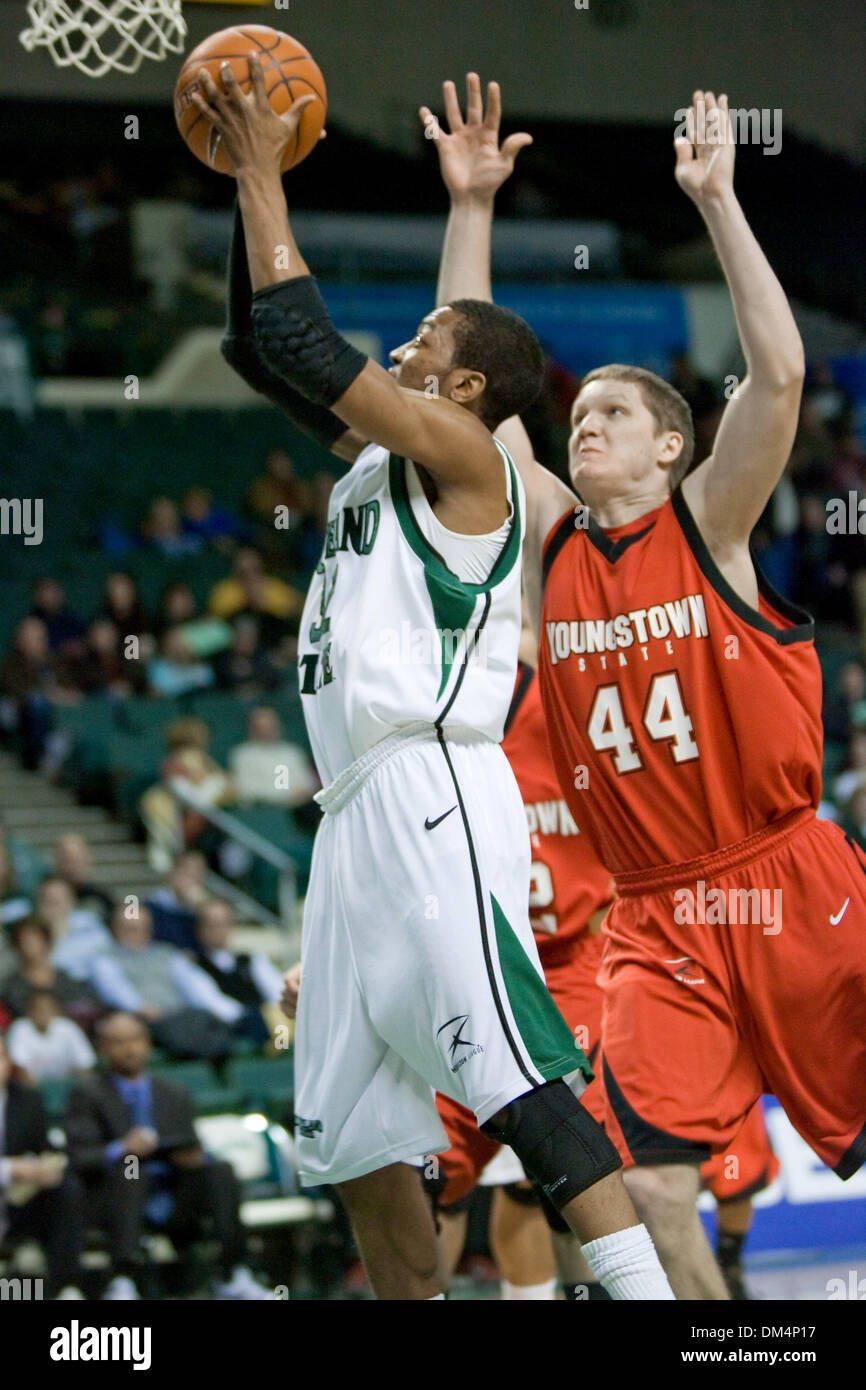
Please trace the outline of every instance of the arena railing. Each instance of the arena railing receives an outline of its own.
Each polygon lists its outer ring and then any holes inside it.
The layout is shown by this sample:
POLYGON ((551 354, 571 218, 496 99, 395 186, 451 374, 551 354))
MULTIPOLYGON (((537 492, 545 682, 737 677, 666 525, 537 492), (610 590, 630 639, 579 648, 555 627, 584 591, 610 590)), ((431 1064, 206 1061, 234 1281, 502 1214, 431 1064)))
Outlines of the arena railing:
MULTIPOLYGON (((276 870, 278 882, 278 911, 276 915, 248 894, 221 878, 220 883, 221 894, 230 898, 235 906, 247 912, 252 906, 259 920, 278 926, 288 934, 297 931, 298 920, 297 866, 290 855, 225 811, 213 807, 203 806, 192 796, 170 786, 166 788, 181 806, 194 811, 216 829, 276 870)), ((186 847, 179 841, 176 846, 178 854, 186 847)))

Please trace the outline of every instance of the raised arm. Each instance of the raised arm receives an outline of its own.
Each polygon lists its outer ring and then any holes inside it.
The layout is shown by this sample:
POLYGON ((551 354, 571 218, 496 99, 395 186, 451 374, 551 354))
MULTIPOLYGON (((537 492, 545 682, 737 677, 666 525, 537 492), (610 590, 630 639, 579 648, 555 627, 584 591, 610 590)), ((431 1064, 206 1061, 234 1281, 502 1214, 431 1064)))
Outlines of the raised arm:
POLYGON ((261 362, 254 342, 252 318, 252 291, 242 217, 236 204, 228 261, 227 288, 228 309, 226 329, 220 344, 223 357, 249 386, 277 406, 301 432, 346 462, 353 462, 368 441, 346 427, 343 421, 326 408, 309 401, 261 362))
MULTIPOLYGON (((443 101, 448 130, 444 131, 428 107, 422 106, 418 112, 427 132, 432 132, 444 184, 449 193, 450 205, 437 286, 437 305, 445 305, 458 298, 493 300, 491 277, 491 241, 495 194, 512 172, 518 152, 533 141, 526 132, 512 134, 500 144, 501 93, 497 82, 488 82, 486 114, 478 73, 467 75, 466 117, 462 116, 454 82, 443 82, 443 101)), ((498 426, 496 433, 509 450, 521 474, 527 494, 527 526, 524 559, 526 590, 533 621, 538 625, 540 602, 540 556, 544 539, 556 519, 576 501, 573 492, 535 459, 533 447, 520 418, 515 416, 498 426)))
MULTIPOLYGON (((193 97, 197 107, 219 132, 234 169, 244 226, 253 299, 252 318, 254 339, 261 362, 308 400, 331 411, 361 439, 371 440, 424 466, 436 480, 454 491, 504 506, 504 484, 499 456, 488 430, 471 411, 445 399, 402 389, 388 372, 352 347, 336 331, 293 235, 280 174, 280 161, 308 96, 300 99, 282 119, 268 105, 258 55, 249 56, 251 92, 244 97, 228 63, 221 70, 219 87, 203 69, 200 75, 203 93, 193 97)), ((483 390, 483 377, 475 388, 483 390)))
POLYGON ((748 373, 725 407, 711 456, 683 482, 683 492, 709 547, 719 556, 747 547, 750 535, 787 463, 796 431, 804 371, 803 345, 784 292, 757 241, 735 196, 733 185, 735 149, 726 96, 695 91, 690 115, 692 139, 676 140, 676 180, 698 208, 710 234, 729 288, 748 373))

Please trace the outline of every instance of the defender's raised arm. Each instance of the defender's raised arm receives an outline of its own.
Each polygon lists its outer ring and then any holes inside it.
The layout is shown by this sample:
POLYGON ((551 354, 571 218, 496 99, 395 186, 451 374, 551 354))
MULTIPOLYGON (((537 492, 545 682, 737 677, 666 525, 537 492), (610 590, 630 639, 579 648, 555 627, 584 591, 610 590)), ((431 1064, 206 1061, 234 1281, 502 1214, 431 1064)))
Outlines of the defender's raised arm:
POLYGON ((695 91, 689 117, 691 139, 676 140, 676 181, 697 206, 710 234, 729 288, 748 372, 726 407, 711 455, 682 485, 689 504, 710 548, 744 547, 788 460, 796 429, 804 371, 803 347, 787 298, 753 233, 733 190, 735 150, 727 96, 695 91))
MULTIPOLYGON (((500 144, 501 93, 497 82, 488 83, 486 113, 478 73, 467 75, 467 106, 464 120, 453 81, 443 83, 443 100, 448 129, 444 131, 428 107, 422 106, 419 113, 427 131, 432 131, 442 177, 450 197, 450 210, 442 252, 437 290, 437 304, 446 305, 463 296, 492 301, 490 259, 495 194, 512 172, 518 152, 533 141, 525 131, 511 135, 500 144)), ((508 448, 522 476, 527 496, 527 525, 524 556, 524 570, 530 611, 535 625, 539 620, 541 547, 552 524, 575 502, 574 493, 535 459, 532 444, 519 417, 512 417, 497 427, 496 434, 508 448)))

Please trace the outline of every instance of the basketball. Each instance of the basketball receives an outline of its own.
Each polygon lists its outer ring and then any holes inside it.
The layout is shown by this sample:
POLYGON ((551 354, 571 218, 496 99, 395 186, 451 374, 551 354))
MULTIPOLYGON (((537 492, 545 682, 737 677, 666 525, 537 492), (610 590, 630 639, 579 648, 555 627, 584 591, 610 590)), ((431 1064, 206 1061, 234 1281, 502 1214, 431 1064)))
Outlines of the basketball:
POLYGON ((193 154, 211 169, 229 176, 233 173, 229 159, 221 147, 221 138, 192 101, 192 96, 199 88, 198 71, 204 66, 218 85, 221 64, 229 62, 244 94, 250 91, 248 55, 255 50, 260 51, 265 88, 271 108, 282 116, 298 98, 312 92, 317 99, 303 109, 297 131, 282 160, 281 171, 285 172, 304 160, 318 141, 327 114, 327 93, 322 73, 307 49, 291 36, 260 24, 227 28, 213 34, 195 48, 183 64, 174 90, 174 111, 178 130, 193 154))

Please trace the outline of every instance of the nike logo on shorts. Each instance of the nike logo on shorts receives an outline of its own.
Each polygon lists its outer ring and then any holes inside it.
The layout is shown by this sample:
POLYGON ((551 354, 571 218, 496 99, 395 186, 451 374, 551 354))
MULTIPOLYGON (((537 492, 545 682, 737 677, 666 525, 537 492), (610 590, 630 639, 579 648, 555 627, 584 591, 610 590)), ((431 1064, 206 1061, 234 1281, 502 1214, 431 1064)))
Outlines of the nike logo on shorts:
POLYGON ((425 819, 425 829, 429 831, 435 828, 457 808, 456 802, 450 809, 434 820, 425 819))
POLYGON ((829 918, 830 924, 837 925, 842 919, 846 912, 850 902, 850 898, 847 897, 842 907, 836 915, 831 914, 829 918))

